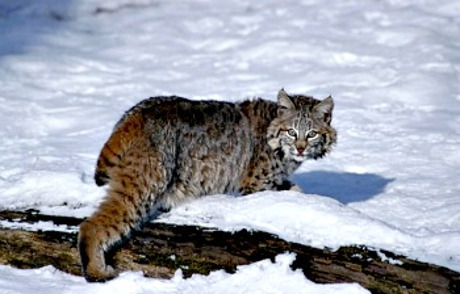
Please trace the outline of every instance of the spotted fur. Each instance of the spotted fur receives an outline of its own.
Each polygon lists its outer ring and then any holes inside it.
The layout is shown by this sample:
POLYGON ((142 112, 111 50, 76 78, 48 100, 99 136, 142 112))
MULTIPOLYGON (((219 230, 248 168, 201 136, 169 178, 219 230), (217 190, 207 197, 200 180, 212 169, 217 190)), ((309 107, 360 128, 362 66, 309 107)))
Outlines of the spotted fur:
POLYGON ((141 229, 142 225, 161 211, 168 210, 187 200, 211 194, 226 193, 250 194, 257 191, 299 189, 287 179, 304 160, 320 158, 329 152, 336 139, 336 132, 331 126, 333 103, 331 96, 322 101, 299 95, 290 96, 282 89, 278 94, 278 103, 260 99, 235 103, 208 101, 193 101, 178 97, 156 97, 144 100, 126 112, 117 124, 101 152, 96 167, 95 180, 98 185, 108 184, 107 195, 97 211, 80 225, 79 247, 84 275, 88 281, 103 281, 116 277, 117 271, 113 268, 111 254, 116 246, 128 238, 132 230, 141 229))

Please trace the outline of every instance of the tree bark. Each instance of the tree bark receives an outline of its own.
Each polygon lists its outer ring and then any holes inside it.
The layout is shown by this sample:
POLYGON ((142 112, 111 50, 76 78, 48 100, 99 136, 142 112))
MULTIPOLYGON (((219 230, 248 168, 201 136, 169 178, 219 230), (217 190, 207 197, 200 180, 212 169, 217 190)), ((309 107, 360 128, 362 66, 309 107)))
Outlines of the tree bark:
MULTIPOLYGON (((285 241, 273 235, 263 232, 242 230, 234 233, 206 229, 194 226, 180 226, 156 223, 147 225, 142 231, 135 234, 130 242, 124 245, 115 257, 116 267, 122 270, 142 270, 146 277, 170 278, 179 267, 187 278, 196 272, 205 275, 214 270, 223 269, 231 273, 235 272, 238 265, 244 265, 267 258, 273 260, 279 253, 290 252, 296 253, 296 258, 292 265, 292 269, 301 269, 307 278, 318 283, 356 282, 374 293, 460 293, 460 274, 447 268, 416 261, 387 251, 371 249, 365 246, 345 246, 337 250, 321 249, 285 241), (382 253, 396 263, 381 260, 382 253)), ((35 232, 16 229, 0 228, 0 263, 21 268, 34 268, 50 265, 70 274, 81 275, 79 258, 76 246, 77 234, 54 231, 39 231, 35 232)), ((34 211, 22 212, 0 211, 0 220, 21 223, 35 223, 41 221, 50 221, 57 225, 76 226, 83 220, 77 218, 42 215, 34 211)))

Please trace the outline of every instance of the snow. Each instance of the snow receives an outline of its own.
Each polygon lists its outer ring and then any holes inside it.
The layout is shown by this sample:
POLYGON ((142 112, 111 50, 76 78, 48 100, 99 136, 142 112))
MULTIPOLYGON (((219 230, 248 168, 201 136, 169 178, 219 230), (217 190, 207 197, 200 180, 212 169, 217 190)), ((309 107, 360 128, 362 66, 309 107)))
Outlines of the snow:
POLYGON ((50 221, 40 221, 32 224, 21 222, 20 218, 16 220, 10 221, 0 220, 0 227, 4 228, 13 229, 21 229, 31 231, 58 231, 71 233, 75 233, 78 229, 77 227, 64 225, 57 225, 50 221))
MULTIPOLYGON (((338 145, 326 159, 303 164, 293 179, 305 192, 264 192, 244 197, 213 195, 178 207, 156 221, 193 224, 230 231, 245 228, 262 230, 276 234, 284 239, 320 247, 363 244, 392 251, 460 271, 460 74, 460 2, 447 0, 319 1, 227 1, 216 4, 212 1, 121 0, 43 1, 0 1, 0 209, 37 209, 45 213, 83 217, 91 214, 104 194, 104 189, 95 186, 92 179, 96 159, 114 124, 124 111, 140 100, 150 96, 176 94, 195 99, 212 99, 230 101, 256 96, 274 100, 278 90, 283 87, 289 92, 310 94, 321 99, 332 94, 336 104, 333 122, 338 131, 338 145)), ((283 255, 275 265, 265 261, 242 268, 235 276, 216 271, 207 277, 181 278, 179 273, 172 281, 145 279, 138 273, 127 273, 106 285, 92 285, 49 268, 27 271, 1 266, 0 288, 8 293, 31 293, 23 278, 57 292, 61 286, 70 287, 72 293, 97 291, 123 285, 133 293, 145 293, 149 287, 172 293, 192 288, 202 292, 213 289, 260 293, 275 292, 290 293, 321 286, 312 283, 286 267, 288 257, 283 255)), ((363 292, 357 285, 330 285, 320 292, 342 293, 363 292)))
POLYGON ((212 196, 200 199, 177 208, 171 213, 161 216, 157 221, 162 222, 195 225, 232 231, 247 228, 251 228, 276 234, 285 240, 318 247, 336 248, 344 244, 365 244, 382 248, 389 248, 407 254, 416 247, 412 244, 417 240, 400 231, 398 228, 390 227, 380 221, 364 215, 357 211, 348 208, 337 201, 329 198, 292 192, 261 192, 248 197, 212 196))
POLYGON ((212 272, 209 276, 195 275, 185 280, 179 270, 172 279, 145 279, 141 272, 132 272, 122 273, 120 278, 110 281, 104 284, 89 284, 81 277, 77 277, 57 271, 50 266, 33 270, 22 270, 14 269, 4 266, 0 266, 0 273, 3 278, 0 281, 0 288, 4 294, 13 294, 34 293, 38 294, 93 293, 123 293, 128 294, 157 293, 201 293, 205 294, 210 293, 234 294, 239 293, 272 294, 281 293, 317 293, 332 294, 337 293, 364 294, 369 292, 356 284, 347 284, 325 285, 315 284, 305 279, 301 270, 292 271, 289 266, 295 258, 295 254, 283 254, 276 257, 275 264, 268 260, 257 262, 250 265, 238 267, 236 274, 227 274, 223 270, 212 272))
POLYGON ((402 261, 393 259, 394 258, 387 257, 384 253, 379 250, 377 253, 379 257, 382 261, 387 262, 390 264, 397 265, 403 265, 404 263, 402 261))

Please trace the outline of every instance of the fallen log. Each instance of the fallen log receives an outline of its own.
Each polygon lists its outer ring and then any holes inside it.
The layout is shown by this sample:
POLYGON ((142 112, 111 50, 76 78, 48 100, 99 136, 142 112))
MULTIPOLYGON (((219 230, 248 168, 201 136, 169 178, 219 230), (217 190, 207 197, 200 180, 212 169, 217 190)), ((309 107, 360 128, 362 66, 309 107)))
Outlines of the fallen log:
MULTIPOLYGON (((156 223, 149 224, 115 255, 115 265, 122 270, 142 270, 146 277, 166 278, 171 277, 177 269, 182 269, 184 276, 188 277, 195 273, 207 275, 210 271, 222 269, 231 273, 235 272, 238 265, 244 265, 264 259, 274 260, 276 255, 286 252, 296 252, 296 258, 292 265, 292 269, 301 269, 307 278, 318 283, 357 282, 374 293, 460 293, 460 274, 447 268, 417 261, 383 250, 374 249, 363 246, 345 246, 337 250, 321 249, 285 241, 268 233, 243 230, 235 232, 225 232, 192 226, 182 226, 156 223)), ((19 229, 8 229, 0 227, 0 264, 9 265, 21 268, 34 268, 50 265, 70 274, 81 275, 79 259, 76 246, 77 234, 54 231, 27 231, 19 229)), ((22 224, 42 222, 51 222, 56 225, 77 226, 83 220, 77 218, 43 215, 34 211, 22 212, 0 211, 0 220, 22 224)))

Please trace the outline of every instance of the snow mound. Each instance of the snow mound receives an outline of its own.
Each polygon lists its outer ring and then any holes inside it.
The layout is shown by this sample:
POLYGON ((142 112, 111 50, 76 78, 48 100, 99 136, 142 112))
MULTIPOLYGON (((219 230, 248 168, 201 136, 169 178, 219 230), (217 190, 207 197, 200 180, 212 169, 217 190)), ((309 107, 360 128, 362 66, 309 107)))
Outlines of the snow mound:
POLYGON ((81 277, 72 276, 61 272, 50 266, 32 270, 20 270, 0 265, 0 288, 4 294, 21 294, 25 293, 46 294, 76 294, 83 293, 87 294, 120 293, 130 294, 157 293, 172 294, 176 293, 205 294, 212 294, 219 293, 223 294, 250 293, 258 294, 281 293, 318 293, 331 294, 335 293, 362 294, 370 292, 356 284, 338 284, 324 285, 316 284, 306 279, 300 270, 293 271, 289 266, 295 258, 295 254, 283 254, 277 256, 274 264, 269 260, 264 260, 245 266, 239 266, 235 274, 227 274, 223 270, 212 272, 208 276, 194 275, 189 279, 184 279, 179 269, 172 279, 151 279, 143 277, 142 272, 130 272, 122 273, 117 279, 101 284, 89 284, 81 277))

